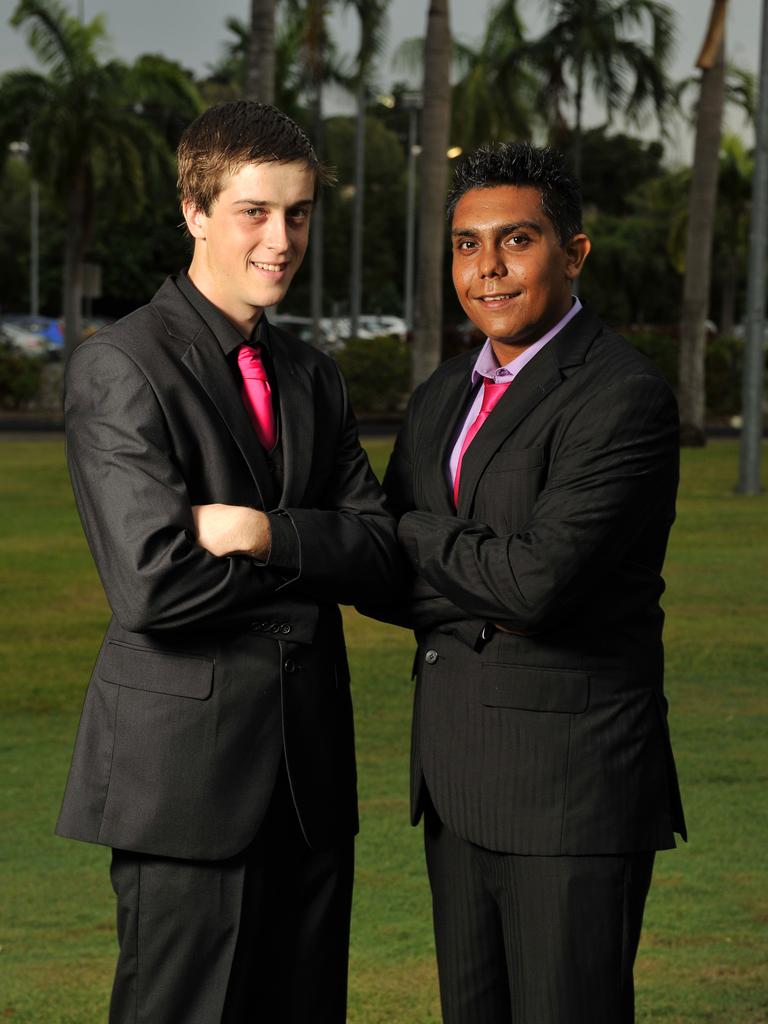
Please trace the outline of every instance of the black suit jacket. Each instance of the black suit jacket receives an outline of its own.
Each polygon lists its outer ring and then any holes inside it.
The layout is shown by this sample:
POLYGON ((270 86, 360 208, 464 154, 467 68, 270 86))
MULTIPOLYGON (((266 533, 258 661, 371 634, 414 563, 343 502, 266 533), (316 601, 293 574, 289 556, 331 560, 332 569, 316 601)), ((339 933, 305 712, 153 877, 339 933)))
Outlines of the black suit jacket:
POLYGON ((308 842, 317 847, 356 830, 356 791, 349 679, 338 603, 360 601, 393 584, 399 572, 394 527, 359 442, 344 384, 335 362, 272 326, 270 333, 282 428, 282 494, 277 490, 219 342, 171 278, 149 304, 78 347, 68 366, 65 407, 68 463, 80 516, 113 614, 89 684, 57 832, 63 835, 136 851, 183 858, 223 859, 242 850, 254 836, 268 804, 283 749, 294 799, 308 842), (216 558, 196 544, 191 505, 213 501, 281 511, 273 549, 266 566, 245 557, 216 558), (291 546, 284 543, 286 529, 297 534, 291 546))
POLYGON ((413 738, 413 819, 420 817, 424 781, 441 819, 458 835, 490 849, 526 854, 595 854, 656 849, 674 845, 673 831, 685 831, 668 734, 663 687, 661 569, 674 510, 678 471, 678 422, 674 397, 657 369, 585 308, 518 374, 464 456, 457 511, 446 478, 446 461, 467 406, 474 352, 447 362, 414 393, 385 478, 385 491, 400 521, 399 535, 418 577, 408 604, 388 617, 413 627, 420 641, 413 738))

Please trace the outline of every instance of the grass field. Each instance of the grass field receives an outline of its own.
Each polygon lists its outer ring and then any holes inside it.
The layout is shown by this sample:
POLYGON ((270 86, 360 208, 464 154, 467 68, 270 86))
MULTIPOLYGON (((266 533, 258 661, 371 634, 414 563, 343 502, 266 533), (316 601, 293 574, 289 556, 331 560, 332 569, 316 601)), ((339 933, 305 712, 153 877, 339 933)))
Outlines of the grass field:
MULTIPOLYGON (((738 451, 732 441, 684 452, 682 491, 666 572, 668 683, 672 730, 692 841, 659 857, 637 966, 638 1020, 655 1024, 757 1024, 768 1021, 768 697, 765 684, 768 608, 768 499, 734 496, 738 451)), ((55 839, 52 834, 85 685, 108 613, 81 534, 67 483, 61 440, 0 438, 0 780, 0 1017, 21 1024, 104 1024, 115 946, 106 849, 55 839)), ((346 613, 356 707, 362 817, 353 926, 349 1022, 353 1024, 425 1024, 439 1021, 428 899, 418 832, 407 825, 407 757, 412 641, 407 633, 346 613)), ((383 468, 389 444, 377 440, 368 447, 377 470, 383 468)))

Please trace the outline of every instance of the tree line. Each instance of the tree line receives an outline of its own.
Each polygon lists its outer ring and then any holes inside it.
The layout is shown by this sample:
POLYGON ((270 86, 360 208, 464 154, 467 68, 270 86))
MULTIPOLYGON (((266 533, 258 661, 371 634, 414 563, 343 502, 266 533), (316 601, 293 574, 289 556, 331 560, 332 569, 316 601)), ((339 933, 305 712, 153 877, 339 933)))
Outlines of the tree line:
POLYGON ((754 115, 754 77, 725 63, 725 0, 712 0, 709 26, 695 79, 674 84, 668 70, 677 30, 674 11, 659 0, 545 0, 549 24, 538 37, 528 36, 516 0, 499 0, 475 46, 452 38, 449 0, 425 1, 425 36, 401 45, 398 64, 423 81, 417 99, 402 81, 383 105, 379 100, 376 75, 387 32, 386 0, 252 0, 249 23, 227 18, 222 52, 202 77, 159 55, 145 55, 131 63, 101 58, 107 31, 101 15, 81 23, 59 0, 18 0, 11 18, 43 70, 14 69, 0 77, 0 138, 7 215, 0 230, 0 308, 19 312, 28 297, 28 194, 32 179, 41 189, 41 300, 44 311, 65 317, 68 349, 80 340, 84 264, 102 267, 102 296, 94 311, 117 316, 147 300, 169 269, 185 264, 187 254, 175 197, 173 155, 181 130, 205 105, 243 95, 276 104, 305 126, 324 160, 336 168, 340 185, 326 194, 314 217, 310 262, 295 282, 285 310, 319 319, 337 313, 351 316, 353 331, 362 312, 402 313, 406 289, 408 168, 414 116, 420 145, 415 210, 415 308, 412 353, 412 384, 422 380, 457 339, 446 327, 461 320, 449 282, 443 211, 451 154, 493 140, 531 138, 566 150, 583 184, 587 228, 595 245, 579 293, 618 327, 661 325, 680 338, 678 376, 686 440, 702 442, 706 320, 730 332, 742 313, 753 157, 739 136, 720 136, 724 103, 741 107, 744 127, 754 115), (665 141, 688 119, 696 124, 697 157, 691 168, 670 169, 663 162, 665 141), (339 5, 355 9, 360 27, 358 51, 351 56, 337 52, 329 17, 339 5), (324 87, 332 81, 354 97, 354 116, 329 116, 323 107, 324 87), (601 106, 606 119, 600 127, 584 129, 584 107, 588 94, 601 106), (658 141, 647 142, 628 132, 650 116, 658 125, 658 141))

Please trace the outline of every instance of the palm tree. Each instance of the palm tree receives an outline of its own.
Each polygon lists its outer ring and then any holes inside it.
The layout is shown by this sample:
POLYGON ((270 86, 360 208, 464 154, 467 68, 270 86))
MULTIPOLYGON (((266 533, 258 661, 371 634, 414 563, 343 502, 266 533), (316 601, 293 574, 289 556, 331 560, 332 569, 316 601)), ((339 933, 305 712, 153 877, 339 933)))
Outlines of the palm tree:
MULTIPOLYGON (((275 66, 273 103, 295 119, 300 115, 299 103, 302 92, 306 86, 306 75, 301 56, 301 48, 304 29, 302 12, 299 5, 282 3, 281 15, 277 20, 275 30, 275 66)), ((227 17, 224 25, 232 37, 225 41, 222 55, 217 62, 208 66, 209 76, 200 83, 201 92, 208 104, 241 97, 245 92, 251 39, 251 27, 243 21, 235 17, 227 17)))
POLYGON ((199 89, 207 105, 238 99, 244 95, 247 72, 250 40, 250 27, 245 21, 233 16, 225 18, 225 26, 230 35, 224 42, 221 55, 217 61, 207 65, 208 75, 199 81, 199 89))
POLYGON ((659 0, 548 0, 551 16, 551 26, 540 38, 529 44, 528 56, 545 79, 541 97, 548 108, 551 125, 562 127, 567 123, 566 109, 571 106, 573 116, 573 161, 577 176, 580 172, 584 101, 589 87, 602 102, 609 119, 619 110, 635 121, 651 106, 660 120, 671 93, 665 70, 671 55, 674 39, 674 16, 669 6, 659 0), (651 43, 647 44, 628 37, 626 31, 647 26, 651 28, 651 43))
POLYGON ((414 387, 427 378, 440 361, 442 333, 442 277, 444 225, 444 204, 446 192, 447 167, 446 154, 449 140, 451 97, 450 77, 451 41, 448 0, 430 0, 424 51, 424 70, 420 173, 420 202, 415 321, 413 346, 412 383, 414 387))
MULTIPOLYGON (((532 134, 537 86, 536 67, 530 59, 522 22, 517 9, 518 0, 501 0, 490 12, 483 39, 479 46, 474 48, 458 40, 452 42, 451 69, 457 81, 452 90, 452 107, 451 142, 465 151, 494 140, 514 138, 529 138, 532 134)), ((397 49, 394 60, 395 66, 413 74, 424 72, 424 37, 405 39, 397 49)))
MULTIPOLYGON (((729 134, 722 137, 720 153, 713 243, 718 256, 713 275, 713 283, 717 283, 720 289, 719 333, 726 336, 732 335, 736 321, 736 312, 739 282, 746 268, 754 165, 754 160, 739 136, 729 134)), ((680 176, 684 186, 677 215, 672 217, 668 243, 669 255, 680 275, 684 276, 689 217, 688 198, 690 193, 691 173, 684 170, 680 176)))
POLYGON ((354 193, 350 288, 350 331, 352 338, 357 335, 359 317, 362 311, 362 270, 364 219, 365 161, 365 123, 368 92, 373 63, 383 48, 386 16, 386 0, 346 0, 346 5, 355 7, 360 25, 360 36, 354 78, 356 98, 356 124, 354 193))
POLYGON ((275 0, 251 0, 251 13, 245 98, 266 103, 273 103, 275 92, 275 0))
POLYGON ((697 117, 693 166, 688 202, 688 217, 679 360, 678 389, 681 423, 681 440, 683 444, 697 446, 705 445, 705 383, 706 319, 709 307, 712 245, 715 223, 721 128, 725 88, 725 17, 727 0, 713 0, 707 33, 697 64, 701 71, 701 83, 697 117))
POLYGON ((466 150, 494 140, 531 137, 534 117, 536 81, 524 38, 524 28, 517 9, 517 0, 502 0, 490 13, 482 43, 477 49, 455 41, 453 64, 460 76, 453 90, 451 142, 466 150))
POLYGON ((173 151, 165 137, 176 116, 185 121, 199 111, 199 100, 193 84, 177 65, 155 56, 139 58, 131 67, 117 61, 100 62, 99 53, 105 39, 103 19, 98 16, 86 24, 71 16, 58 0, 20 0, 10 21, 14 27, 27 26, 27 42, 48 74, 25 70, 7 72, 0 80, 0 154, 6 154, 10 140, 24 138, 28 145, 32 174, 48 185, 66 210, 67 225, 63 264, 63 281, 66 355, 80 342, 84 260, 89 243, 98 188, 108 183, 110 204, 143 204, 148 186, 155 176, 174 173, 173 151), (146 107, 161 115, 162 128, 148 117, 146 107))

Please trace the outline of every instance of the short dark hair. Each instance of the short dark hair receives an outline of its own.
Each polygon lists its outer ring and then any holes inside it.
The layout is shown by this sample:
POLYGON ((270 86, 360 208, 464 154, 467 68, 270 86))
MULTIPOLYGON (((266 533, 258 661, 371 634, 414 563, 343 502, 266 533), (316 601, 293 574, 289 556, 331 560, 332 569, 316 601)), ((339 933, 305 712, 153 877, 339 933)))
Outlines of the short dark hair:
POLYGON ((526 142, 512 142, 481 147, 466 156, 457 167, 447 199, 448 219, 452 221, 456 205, 464 194, 473 189, 485 189, 500 186, 532 187, 539 190, 543 211, 553 224, 559 242, 562 246, 582 230, 581 194, 577 180, 567 168, 562 153, 550 147, 538 148, 526 142))
POLYGON ((238 100, 213 105, 192 122, 183 133, 178 149, 178 188, 181 201, 190 201, 207 216, 224 183, 225 176, 235 173, 247 163, 274 163, 304 162, 314 174, 317 186, 332 183, 335 177, 320 161, 308 137, 295 121, 273 106, 252 101, 238 100))

